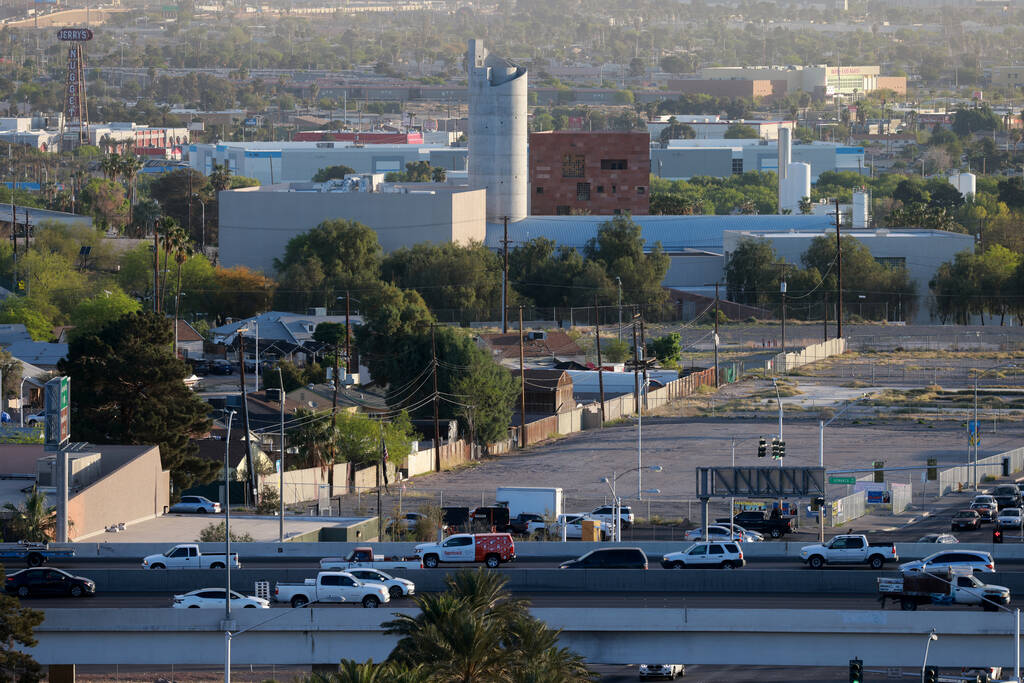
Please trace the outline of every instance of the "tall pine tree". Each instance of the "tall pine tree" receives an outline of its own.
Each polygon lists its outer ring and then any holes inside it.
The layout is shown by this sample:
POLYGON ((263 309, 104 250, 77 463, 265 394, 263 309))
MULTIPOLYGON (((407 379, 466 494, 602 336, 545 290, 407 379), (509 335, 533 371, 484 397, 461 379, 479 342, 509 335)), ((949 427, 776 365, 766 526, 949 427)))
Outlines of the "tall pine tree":
POLYGON ((209 405, 186 387, 183 381, 189 374, 187 365, 175 356, 172 348, 173 332, 170 320, 147 311, 128 315, 106 324, 96 332, 71 340, 67 359, 60 363, 58 370, 72 379, 71 408, 72 435, 77 440, 85 440, 98 444, 134 444, 159 445, 163 467, 170 470, 175 493, 194 484, 210 481, 218 470, 218 465, 195 457, 196 448, 189 438, 210 429, 209 405))
MULTIPOLYGON (((21 650, 38 644, 32 630, 44 620, 43 612, 23 607, 16 598, 0 593, 0 682, 35 683, 44 679, 43 669, 32 657, 21 650)), ((0 583, 4 580, 4 568, 0 564, 0 583)))

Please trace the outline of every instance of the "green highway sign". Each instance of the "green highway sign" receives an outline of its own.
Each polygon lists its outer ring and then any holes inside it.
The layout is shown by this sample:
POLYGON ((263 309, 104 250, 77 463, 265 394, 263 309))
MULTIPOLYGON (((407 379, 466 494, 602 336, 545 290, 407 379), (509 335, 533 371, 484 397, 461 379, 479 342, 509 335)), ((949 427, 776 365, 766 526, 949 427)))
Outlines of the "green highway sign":
POLYGON ((832 484, 851 485, 856 484, 856 477, 829 477, 828 483, 832 484))

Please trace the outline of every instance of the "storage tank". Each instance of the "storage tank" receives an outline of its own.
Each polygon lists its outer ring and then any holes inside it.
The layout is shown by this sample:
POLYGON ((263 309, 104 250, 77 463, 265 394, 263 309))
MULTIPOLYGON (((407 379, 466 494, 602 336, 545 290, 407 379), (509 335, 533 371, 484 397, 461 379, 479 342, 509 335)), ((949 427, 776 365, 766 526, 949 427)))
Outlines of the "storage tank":
POLYGON ((852 200, 852 227, 855 229, 865 229, 869 227, 869 195, 867 192, 859 191, 853 193, 852 200))
POLYGON ((949 177, 949 181, 961 194, 965 198, 969 195, 976 195, 976 175, 971 173, 957 173, 949 177))
POLYGON ((784 184, 787 178, 789 166, 791 162, 791 141, 790 130, 787 128, 780 128, 778 132, 777 148, 778 154, 777 168, 778 182, 778 194, 779 212, 781 213, 784 207, 784 202, 783 198, 784 190, 784 184))
POLYGON ((800 199, 811 196, 811 164, 800 162, 794 162, 787 165, 785 179, 781 181, 780 211, 788 209, 795 214, 799 213, 800 199))

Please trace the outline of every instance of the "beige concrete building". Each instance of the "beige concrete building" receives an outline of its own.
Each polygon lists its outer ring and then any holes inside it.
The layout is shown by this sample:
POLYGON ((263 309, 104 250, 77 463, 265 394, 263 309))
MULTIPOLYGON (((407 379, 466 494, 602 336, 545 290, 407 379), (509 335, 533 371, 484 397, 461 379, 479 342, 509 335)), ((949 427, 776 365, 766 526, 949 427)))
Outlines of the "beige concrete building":
POLYGON ((375 191, 343 190, 336 184, 290 183, 221 192, 219 196, 220 248, 221 264, 227 267, 242 265, 269 273, 273 272, 273 260, 282 256, 289 240, 329 219, 346 219, 358 221, 374 229, 385 253, 424 242, 439 243, 454 242, 464 244, 485 239, 485 190, 433 183, 383 184, 374 187, 375 191))
MULTIPOLYGON (((804 66, 707 67, 701 70, 701 77, 705 79, 724 80, 753 80, 784 81, 788 92, 801 90, 818 96, 855 95, 869 93, 879 88, 878 79, 881 67, 871 65, 861 66, 843 66, 809 65, 804 66)), ((896 84, 890 81, 888 87, 893 90, 896 84)))
POLYGON ((1024 65, 1018 65, 1016 66, 1000 66, 991 68, 991 81, 993 86, 997 88, 1012 89, 1024 85, 1024 65))

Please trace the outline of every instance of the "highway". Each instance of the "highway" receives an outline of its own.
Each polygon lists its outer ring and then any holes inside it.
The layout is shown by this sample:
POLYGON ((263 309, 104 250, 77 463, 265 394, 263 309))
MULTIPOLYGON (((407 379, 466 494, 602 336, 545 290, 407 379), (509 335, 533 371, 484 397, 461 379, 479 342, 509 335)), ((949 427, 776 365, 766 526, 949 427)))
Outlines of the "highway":
MULTIPOLYGON (((766 610, 789 609, 808 609, 879 610, 879 603, 873 594, 832 594, 806 593, 784 594, 668 593, 613 592, 561 594, 548 592, 515 592, 515 598, 529 600, 532 606, 540 608, 582 608, 586 607, 627 608, 710 608, 766 610)), ((171 608, 171 594, 112 593, 77 599, 68 597, 40 598, 28 598, 21 601, 26 606, 39 609, 122 608, 171 608)), ((949 607, 921 606, 920 611, 935 609, 965 611, 981 611, 967 606, 949 607)), ((406 598, 390 602, 383 609, 413 606, 413 600, 406 598)), ((321 606, 326 609, 364 609, 356 604, 321 606)), ((1024 607, 1024 596, 1011 602, 1011 607, 1024 607)), ((286 603, 271 603, 276 608, 292 608, 286 603)), ((889 602, 888 610, 898 610, 898 606, 889 602)))

